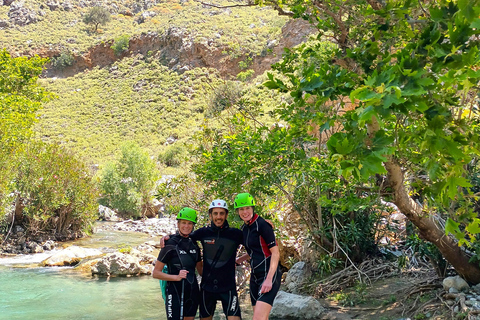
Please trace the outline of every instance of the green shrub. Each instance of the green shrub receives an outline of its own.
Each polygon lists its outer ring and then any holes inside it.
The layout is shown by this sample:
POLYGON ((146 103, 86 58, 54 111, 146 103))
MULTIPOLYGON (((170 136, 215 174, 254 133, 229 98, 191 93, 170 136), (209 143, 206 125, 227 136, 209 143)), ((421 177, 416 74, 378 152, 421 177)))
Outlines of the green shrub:
POLYGON ((62 51, 58 57, 55 57, 51 59, 51 65, 57 69, 63 69, 67 67, 72 65, 74 61, 74 57, 73 56, 70 52, 66 51, 62 51))
POLYGON ((130 37, 127 35, 123 35, 115 39, 113 44, 111 47, 113 50, 115 55, 118 56, 122 54, 123 52, 127 51, 129 47, 129 43, 130 37))
POLYGON ((98 193, 96 186, 90 175, 87 166, 78 160, 76 156, 57 145, 46 144, 41 142, 30 142, 25 151, 20 157, 17 173, 15 179, 15 188, 22 200, 24 217, 24 224, 28 232, 34 235, 38 233, 53 233, 59 240, 79 237, 86 233, 90 233, 94 222, 97 218, 98 207, 97 203, 98 193))
POLYGON ((103 205, 107 206, 116 210, 123 215, 136 218, 142 215, 144 211, 150 204, 152 197, 150 193, 153 189, 158 175, 154 162, 145 151, 144 151, 134 142, 127 142, 121 148, 121 154, 117 161, 108 163, 104 167, 100 175, 100 186, 102 194, 99 202, 103 205))
POLYGON ((166 150, 160 153, 158 157, 158 160, 167 166, 177 167, 178 166, 184 161, 187 154, 187 149, 183 146, 178 144, 174 144, 166 148, 166 150))
POLYGON ((250 79, 251 79, 255 72, 253 69, 249 69, 243 72, 239 72, 237 75, 237 79, 240 81, 246 81, 250 79))
POLYGON ((210 101, 210 107, 208 111, 206 116, 212 116, 221 112, 224 110, 236 105, 243 96, 243 89, 242 85, 236 82, 228 81, 221 85, 220 85, 214 89, 213 95, 210 101))

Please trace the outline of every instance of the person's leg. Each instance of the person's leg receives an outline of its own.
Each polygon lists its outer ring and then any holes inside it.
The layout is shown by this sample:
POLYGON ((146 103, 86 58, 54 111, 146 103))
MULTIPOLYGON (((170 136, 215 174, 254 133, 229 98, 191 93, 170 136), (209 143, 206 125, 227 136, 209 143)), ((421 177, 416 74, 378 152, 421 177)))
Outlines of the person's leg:
POLYGON ((277 272, 274 277, 272 283, 272 287, 270 291, 265 293, 259 293, 254 307, 253 308, 254 314, 252 319, 257 320, 268 319, 271 310, 276 296, 280 288, 281 282, 281 273, 277 272))
POLYGON ((222 303, 223 311, 228 320, 241 320, 241 312, 238 299, 238 295, 236 289, 234 289, 229 291, 220 293, 218 297, 222 303))
POLYGON ((273 306, 269 304, 262 301, 257 301, 256 305, 253 308, 254 311, 253 316, 253 320, 268 320, 270 312, 273 306))
POLYGON ((203 320, 212 320, 215 311, 217 299, 216 299, 215 295, 204 290, 201 290, 200 301, 199 309, 200 319, 203 320))

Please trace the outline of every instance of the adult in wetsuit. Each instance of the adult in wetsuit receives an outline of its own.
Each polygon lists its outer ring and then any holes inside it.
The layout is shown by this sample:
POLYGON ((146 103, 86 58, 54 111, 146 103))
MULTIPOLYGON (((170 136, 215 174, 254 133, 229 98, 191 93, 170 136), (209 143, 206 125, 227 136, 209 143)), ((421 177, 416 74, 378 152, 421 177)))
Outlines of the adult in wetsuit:
MULTIPOLYGON (((271 310, 275 297, 279 290, 281 282, 281 273, 279 269, 279 251, 272 226, 261 217, 254 212, 255 202, 252 196, 247 193, 241 193, 236 196, 234 203, 234 208, 244 222, 242 229, 244 241, 244 245, 250 258, 251 271, 250 284, 250 297, 254 313, 253 320, 267 320, 271 310)), ((244 259, 240 258, 236 262, 240 262, 244 259)))
POLYGON ((160 252, 158 256, 152 276, 157 279, 163 280, 167 281, 165 305, 168 320, 193 320, 197 312, 199 301, 199 288, 195 272, 196 267, 201 275, 201 262, 200 249, 189 236, 193 230, 195 224, 197 220, 196 210, 186 207, 178 213, 177 217, 178 233, 170 237, 160 252), (166 264, 168 267, 168 274, 161 271, 166 264))
POLYGON ((241 319, 241 313, 238 300, 238 296, 236 288, 235 273, 236 268, 235 261, 238 248, 243 242, 243 235, 240 229, 230 228, 227 220, 228 214, 228 208, 227 204, 224 200, 216 199, 209 206, 209 217, 211 221, 210 225, 199 229, 191 234, 191 239, 201 241, 203 252, 203 273, 201 285, 200 314, 200 318, 204 320, 209 320, 213 317, 217 301, 221 301, 224 313, 228 320, 237 320, 241 319))
POLYGON ((241 314, 236 287, 235 274, 236 266, 235 261, 237 249, 243 242, 243 234, 241 230, 229 227, 227 219, 228 215, 228 205, 224 200, 216 199, 209 204, 209 217, 211 221, 210 225, 197 230, 190 235, 191 239, 202 242, 203 254, 203 273, 201 285, 201 294, 199 311, 201 320, 211 320, 214 314, 217 301, 221 301, 224 313, 228 320, 241 320, 241 314))

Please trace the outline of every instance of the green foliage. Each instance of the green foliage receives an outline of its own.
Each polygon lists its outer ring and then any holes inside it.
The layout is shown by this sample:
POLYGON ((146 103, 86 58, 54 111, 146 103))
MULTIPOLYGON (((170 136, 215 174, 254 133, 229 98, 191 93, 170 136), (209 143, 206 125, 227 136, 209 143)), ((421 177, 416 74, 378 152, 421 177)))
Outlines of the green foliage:
POLYGON ((207 117, 217 115, 223 111, 232 107, 239 103, 243 95, 243 89, 240 83, 230 81, 226 81, 226 82, 214 88, 211 99, 209 103, 210 107, 206 115, 207 117))
POLYGON ((110 13, 106 8, 98 6, 94 7, 92 7, 83 17, 83 22, 88 25, 93 25, 94 27, 94 31, 96 32, 98 28, 99 25, 106 25, 111 20, 110 13))
POLYGON ((3 150, 20 147, 20 144, 32 134, 31 128, 36 120, 35 116, 36 112, 41 108, 41 103, 47 101, 51 96, 44 91, 37 83, 38 78, 41 74, 43 65, 48 61, 38 57, 28 58, 24 57, 12 58, 6 50, 0 50, 0 145, 3 150))
POLYGON ((343 292, 343 291, 334 294, 329 298, 337 302, 341 305, 347 307, 351 307, 362 304, 366 302, 365 298, 366 298, 365 292, 367 288, 367 285, 363 283, 357 283, 351 292, 343 292))
POLYGON ((331 255, 323 255, 317 262, 317 269, 321 278, 323 278, 334 273, 337 269, 338 267, 343 266, 343 261, 334 257, 331 255))
POLYGON ((132 251, 132 247, 130 246, 125 246, 127 247, 123 247, 118 250, 119 252, 128 254, 132 251))
POLYGON ((118 56, 122 54, 124 52, 128 50, 129 46, 130 37, 127 35, 123 35, 117 38, 116 38, 112 46, 111 47, 116 55, 118 56))
POLYGON ((107 206, 116 210, 123 215, 130 217, 138 217, 143 216, 145 211, 149 206, 153 197, 151 193, 158 175, 155 164, 150 158, 147 152, 143 151, 135 142, 126 142, 121 149, 121 154, 115 163, 106 163, 100 174, 100 183, 101 193, 100 204, 107 206))
POLYGON ((5 204, 13 200, 8 195, 14 191, 14 187, 11 183, 15 172, 19 154, 32 134, 32 128, 37 119, 35 114, 41 107, 42 102, 49 100, 52 96, 37 84, 38 77, 42 74, 43 66, 47 61, 36 56, 32 58, 20 57, 14 58, 5 50, 1 50, 0 53, 0 218, 4 213, 5 204))
POLYGON ((159 153, 158 158, 158 160, 164 164, 164 165, 169 166, 177 167, 179 166, 186 161, 187 157, 187 149, 183 146, 179 144, 173 144, 175 145, 168 146, 163 152, 159 153))
POLYGON ((248 69, 248 70, 241 72, 240 71, 237 75, 237 79, 241 81, 245 81, 249 80, 253 76, 255 71, 252 69, 248 69))
POLYGON ((274 68, 283 74, 283 78, 271 75, 265 84, 270 88, 291 94, 292 101, 278 109, 279 118, 290 125, 289 142, 299 137, 298 132, 310 128, 318 129, 318 144, 327 143, 329 160, 338 164, 338 174, 360 185, 366 185, 376 190, 373 178, 388 175, 389 183, 396 189, 385 187, 378 191, 387 199, 396 192, 394 200, 400 201, 399 194, 405 195, 402 207, 413 207, 414 200, 407 195, 414 195, 419 205, 415 211, 409 210, 411 220, 423 228, 423 234, 428 236, 430 227, 423 226, 419 221, 428 215, 446 220, 445 232, 455 235, 461 246, 471 246, 477 239, 480 231, 477 213, 473 210, 476 200, 471 191, 474 182, 469 174, 467 165, 479 157, 478 84, 480 79, 479 28, 480 3, 476 1, 444 1, 423 3, 390 1, 374 2, 343 1, 341 5, 336 1, 322 1, 320 11, 305 1, 291 1, 290 5, 294 13, 315 23, 320 32, 319 41, 328 37, 336 38, 336 46, 321 54, 307 45, 290 50, 274 68), (326 16, 318 15, 325 10, 330 13, 326 16))
POLYGON ((25 152, 21 155, 15 179, 15 189, 21 199, 24 206, 23 212, 25 216, 27 230, 30 234, 47 233, 54 233, 58 239, 76 238, 88 233, 92 232, 93 224, 97 217, 98 208, 97 201, 98 194, 96 186, 89 173, 89 169, 72 154, 59 146, 46 144, 39 142, 30 142, 27 146, 25 152))
POLYGON ((66 51, 62 51, 58 57, 55 57, 51 59, 52 66, 58 69, 63 69, 72 65, 73 65, 74 61, 74 57, 73 56, 70 52, 66 51))

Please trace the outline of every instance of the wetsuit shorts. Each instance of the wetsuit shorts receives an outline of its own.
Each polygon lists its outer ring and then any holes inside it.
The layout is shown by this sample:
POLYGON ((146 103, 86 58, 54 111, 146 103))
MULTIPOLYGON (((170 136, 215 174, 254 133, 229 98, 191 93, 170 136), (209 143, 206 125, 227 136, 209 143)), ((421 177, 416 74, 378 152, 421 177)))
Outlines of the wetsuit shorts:
MULTIPOLYGON (((167 288, 165 304, 167 317, 168 320, 183 320, 180 316, 182 303, 182 297, 181 293, 174 292, 170 293, 167 288)), ((185 291, 183 297, 183 317, 195 317, 198 308, 199 300, 199 291, 194 289, 195 290, 188 290, 186 285, 185 291)))
POLYGON ((238 297, 236 289, 224 292, 214 293, 202 290, 201 294, 199 311, 200 313, 200 318, 205 318, 209 317, 213 315, 215 311, 217 301, 221 300, 223 309, 225 316, 236 316, 241 317, 241 313, 239 305, 238 297))
POLYGON ((272 287, 270 291, 266 293, 261 294, 260 292, 263 281, 262 282, 258 281, 254 281, 251 276, 250 285, 250 295, 252 307, 256 305, 257 301, 261 301, 273 305, 273 302, 280 288, 281 282, 281 273, 278 269, 272 280, 272 287))

